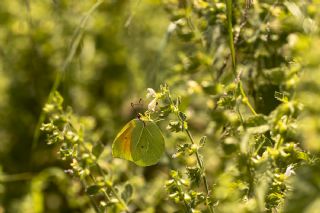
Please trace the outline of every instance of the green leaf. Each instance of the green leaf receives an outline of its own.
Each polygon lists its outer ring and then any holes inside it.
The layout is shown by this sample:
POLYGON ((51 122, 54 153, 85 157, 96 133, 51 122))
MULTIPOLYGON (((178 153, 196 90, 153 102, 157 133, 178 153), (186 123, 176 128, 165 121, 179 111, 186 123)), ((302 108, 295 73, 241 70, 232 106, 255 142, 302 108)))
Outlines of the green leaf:
POLYGON ((179 118, 183 121, 185 121, 187 117, 186 116, 183 112, 179 111, 179 118))
POLYGON ((201 175, 202 175, 201 171, 199 167, 188 167, 186 168, 187 170, 187 174, 191 182, 192 186, 197 186, 197 188, 200 184, 201 180, 201 175))
POLYGON ((239 149, 239 143, 237 139, 232 137, 228 137, 223 141, 222 146, 223 150, 227 156, 228 155, 229 155, 235 152, 239 149))
POLYGON ((261 114, 257 114, 259 115, 251 116, 245 121, 245 124, 248 129, 248 133, 249 132, 253 134, 261 134, 266 132, 270 130, 270 127, 268 123, 267 117, 261 114))
POLYGON ((206 136, 202 136, 199 143, 199 147, 202 148, 205 144, 207 140, 207 137, 206 136))
POLYGON ((167 127, 170 131, 175 132, 179 132, 183 130, 181 129, 183 129, 180 121, 170 121, 168 127, 167 127))
POLYGON ((286 102, 284 103, 288 102, 289 98, 288 99, 289 94, 286 92, 281 92, 275 91, 275 95, 274 97, 278 100, 282 102, 286 102))
POLYGON ((129 200, 132 196, 133 192, 133 188, 131 184, 126 184, 124 189, 122 193, 121 194, 122 199, 126 201, 126 202, 129 201, 129 200))
POLYGON ((261 114, 259 114, 257 115, 248 117, 245 122, 246 127, 254 127, 263 125, 268 124, 268 122, 267 117, 261 114))
POLYGON ((87 186, 86 193, 91 196, 92 196, 98 193, 100 189, 100 186, 96 185, 92 185, 88 187, 87 186))
POLYGON ((275 67, 277 68, 267 69, 263 70, 263 72, 268 80, 275 84, 280 84, 285 81, 287 68, 281 67, 275 67))

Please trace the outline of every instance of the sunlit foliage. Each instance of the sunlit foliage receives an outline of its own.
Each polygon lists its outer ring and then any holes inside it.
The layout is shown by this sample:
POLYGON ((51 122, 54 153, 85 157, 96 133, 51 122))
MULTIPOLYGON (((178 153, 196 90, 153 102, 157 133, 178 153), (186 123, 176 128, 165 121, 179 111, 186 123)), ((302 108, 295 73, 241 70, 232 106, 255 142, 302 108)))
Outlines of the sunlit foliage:
POLYGON ((319 48, 320 2, 316 0, 307 1, 265 0, 168 0, 124 1, 102 0, 96 1, 42 0, 26 1, 1 0, 0 6, 0 212, 223 212, 227 213, 252 212, 317 212, 320 207, 319 155, 320 151, 320 99, 319 48), (112 157, 112 143, 123 126, 133 119, 140 124, 140 129, 148 129, 147 122, 157 125, 164 136, 165 150, 161 158, 134 151, 135 159, 128 158, 137 164, 137 158, 152 159, 153 166, 141 167, 129 161, 112 157))

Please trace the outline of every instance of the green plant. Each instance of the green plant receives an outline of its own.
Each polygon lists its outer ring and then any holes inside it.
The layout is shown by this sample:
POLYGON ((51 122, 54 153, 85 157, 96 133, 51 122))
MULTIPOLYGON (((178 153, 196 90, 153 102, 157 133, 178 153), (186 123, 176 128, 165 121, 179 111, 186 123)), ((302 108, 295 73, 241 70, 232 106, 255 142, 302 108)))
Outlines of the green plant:
MULTIPOLYGON (((114 212, 315 212, 319 209, 319 108, 319 54, 316 48, 319 44, 319 26, 320 21, 318 1, 309 1, 193 0, 138 1, 134 4, 127 1, 105 1, 70 3, 66 1, 54 1, 53 18, 46 22, 48 27, 57 26, 56 33, 50 35, 41 24, 43 12, 52 7, 46 3, 26 3, 28 17, 27 25, 11 24, 18 20, 19 13, 11 1, 5 0, 1 3, 9 10, 8 14, 0 9, 1 24, 12 27, 0 35, 10 42, 0 42, 7 50, 1 50, 0 71, 0 94, 8 93, 0 104, 1 115, 8 113, 8 118, 0 121, 0 137, 7 148, 12 141, 12 148, 0 149, 2 158, 12 163, 4 164, 1 160, 0 187, 0 200, 9 212, 81 211, 114 212), (120 136, 132 136, 123 132, 117 135, 116 131, 129 121, 130 130, 147 131, 151 123, 158 137, 144 135, 143 145, 149 145, 155 139, 161 149, 155 156, 132 149, 121 155, 123 146, 112 149, 112 143, 125 142, 120 136), (142 96, 147 89, 147 109, 131 109, 129 104, 142 96), (8 38, 22 34, 31 41, 26 43, 18 39, 13 41, 8 38), (25 70, 29 70, 42 81, 36 84, 25 70), (71 41, 69 48, 55 42, 66 39, 71 41), (22 164, 16 167, 13 160, 19 153, 22 164), (5 69, 20 71, 13 74, 1 72, 5 69), (39 107, 29 117, 26 110, 39 107), (72 14, 82 14, 87 11, 81 20, 72 14), (28 141, 19 148, 19 141, 28 141), (30 91, 25 89, 25 85, 32 85, 30 91), (40 104, 46 102, 40 114, 40 104), (124 159, 112 158, 113 154, 124 159), (23 150, 15 153, 7 150, 23 150), (38 98, 37 104, 31 101, 38 98), (44 76, 46 70, 50 75, 44 76)), ((137 106, 146 101, 143 97, 137 106)), ((133 143, 139 143, 135 136, 133 143)))
POLYGON ((46 104, 43 110, 48 120, 47 122, 42 124, 41 130, 47 137, 47 142, 49 145, 56 144, 59 146, 59 154, 61 159, 68 162, 70 164, 71 168, 65 171, 74 177, 79 179, 84 187, 90 201, 97 212, 101 212, 106 208, 128 209, 127 205, 125 201, 129 201, 132 191, 131 185, 126 185, 121 193, 114 188, 114 184, 111 179, 100 166, 97 161, 102 152, 104 147, 100 142, 90 138, 90 134, 92 134, 92 119, 74 116, 70 108, 64 110, 62 105, 63 99, 58 92, 54 92, 49 103, 46 104))

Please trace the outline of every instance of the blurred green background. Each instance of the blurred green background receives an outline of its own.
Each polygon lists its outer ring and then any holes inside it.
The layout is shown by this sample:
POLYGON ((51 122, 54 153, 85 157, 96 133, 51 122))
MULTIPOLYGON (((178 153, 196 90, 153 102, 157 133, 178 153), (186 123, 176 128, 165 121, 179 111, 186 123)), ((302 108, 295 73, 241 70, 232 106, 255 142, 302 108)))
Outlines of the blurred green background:
MULTIPOLYGON (((229 52, 224 1, 193 1, 191 16, 196 31, 191 32, 182 14, 185 0, 106 0, 89 14, 96 0, 0 0, 0 212, 94 212, 80 182, 64 172, 70 168, 70 162, 61 161, 57 154, 59 147, 55 145, 46 145, 44 136, 38 132, 40 115, 55 82, 59 79, 58 89, 64 99, 64 106, 71 106, 74 113, 89 127, 90 137, 89 142, 102 142, 106 147, 99 162, 116 183, 131 183, 134 187, 133 212, 175 212, 182 207, 168 200, 164 186, 171 169, 178 169, 196 163, 192 158, 172 160, 171 156, 177 143, 185 140, 185 135, 165 133, 167 152, 158 165, 144 169, 119 159, 112 159, 110 146, 116 134, 125 123, 137 115, 130 103, 138 103, 141 97, 144 108, 149 104, 145 100, 146 88, 158 88, 161 83, 168 83, 173 89, 175 94, 183 97, 181 107, 189 117, 190 128, 197 140, 204 134, 209 137, 208 148, 203 151, 210 185, 216 187, 213 194, 222 204, 218 212, 254 212, 249 206, 257 206, 260 200, 247 190, 251 180, 247 177, 251 171, 247 167, 252 156, 246 153, 239 154, 245 134, 221 136, 225 129, 237 129, 236 112, 222 107, 217 109, 219 95, 231 88, 232 82, 231 64, 227 61, 229 52), (203 2, 210 2, 211 11, 203 2), (245 206, 238 201, 249 200, 245 206), (71 61, 69 57, 73 50, 74 54, 71 61)), ((295 115, 299 101, 306 106, 297 123, 294 115, 284 145, 293 143, 298 154, 312 153, 313 162, 317 162, 320 150, 319 139, 319 98, 319 47, 320 1, 254 1, 244 28, 240 29, 245 6, 249 1, 234 1, 234 33, 239 32, 239 41, 236 45, 238 65, 248 96, 256 111, 276 123, 276 116, 286 110, 295 115), (282 103, 274 94, 288 94, 290 104, 282 103)), ((317 212, 320 194, 318 164, 311 164, 302 169, 293 182, 293 191, 287 205, 287 212, 317 212), (313 189, 311 194, 305 192, 301 183, 313 189), (301 198, 305 198, 300 206, 289 204, 298 204, 301 198)), ((290 163, 300 163, 301 158, 290 160, 279 157, 283 168, 274 171, 283 173, 290 163)), ((255 177, 258 181, 264 173, 259 165, 255 177)), ((268 151, 268 145, 263 146, 259 157, 268 151)), ((271 207, 277 207, 278 203, 270 198, 271 207)), ((248 110, 242 106, 243 113, 248 116, 248 110)), ((250 142, 261 139, 251 138, 250 142)), ((269 124, 275 128, 279 128, 274 124, 269 124)), ((264 194, 268 190, 263 186, 264 194)))
MULTIPOLYGON (((146 86, 155 87, 157 83, 154 77, 154 73, 165 69, 159 62, 159 51, 165 38, 169 21, 160 1, 105 1, 90 16, 85 27, 83 37, 72 61, 64 71, 62 67, 69 52, 76 32, 80 25, 81 21, 96 1, 58 0, 47 1, 39 0, 32 1, 26 0, 18 1, 5 0, 0 2, 0 137, 0 167, 3 174, 0 187, 0 205, 9 212, 33 212, 22 209, 34 206, 31 200, 32 188, 31 180, 45 170, 44 176, 50 179, 50 173, 48 168, 63 167, 68 167, 56 158, 57 149, 53 147, 48 147, 41 137, 35 149, 32 151, 32 143, 35 131, 40 114, 57 74, 61 73, 61 81, 59 89, 65 100, 65 105, 71 105, 76 113, 95 117, 95 127, 100 130, 96 137, 105 143, 110 143, 121 125, 134 116, 130 103, 139 101, 140 95, 144 98, 146 86)), ((65 188, 58 189, 56 180, 49 180, 43 188, 35 189, 45 194, 46 199, 52 199, 57 205, 46 203, 46 212, 69 212, 76 207, 71 207, 66 200, 65 188)), ((59 176, 56 171, 52 171, 54 176, 59 176)), ((156 78, 162 78, 160 73, 156 78)))

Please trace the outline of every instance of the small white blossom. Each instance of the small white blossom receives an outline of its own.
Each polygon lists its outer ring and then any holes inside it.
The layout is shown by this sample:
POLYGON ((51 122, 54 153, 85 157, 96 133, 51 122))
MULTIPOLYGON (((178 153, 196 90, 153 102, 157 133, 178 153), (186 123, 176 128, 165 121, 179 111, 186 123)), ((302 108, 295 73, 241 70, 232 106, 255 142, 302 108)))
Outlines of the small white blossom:
POLYGON ((168 27, 167 31, 168 33, 172 33, 176 28, 176 23, 172 22, 171 22, 168 27))
POLYGON ((156 97, 156 92, 151 88, 147 88, 147 93, 146 97, 149 98, 151 97, 154 98, 156 97))
POLYGON ((148 110, 152 111, 156 111, 155 110, 157 104, 157 101, 155 97, 148 105, 148 110))
POLYGON ((157 97, 156 93, 152 88, 148 88, 147 91, 147 96, 145 97, 149 98, 153 98, 152 99, 148 105, 148 110, 152 111, 156 111, 155 110, 157 103, 157 97))
POLYGON ((293 165, 289 165, 286 170, 285 175, 286 176, 288 177, 292 175, 292 174, 296 174, 295 173, 293 169, 293 165))

